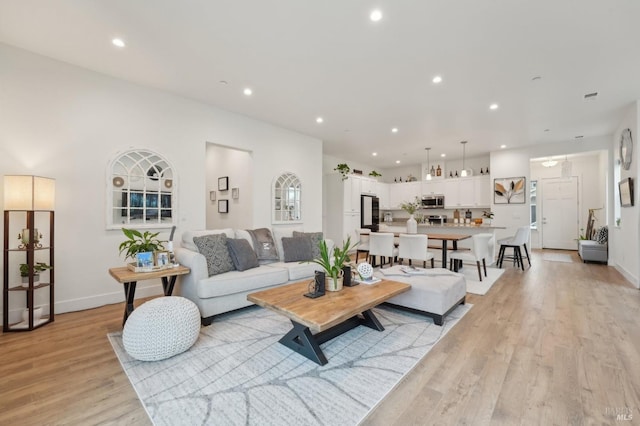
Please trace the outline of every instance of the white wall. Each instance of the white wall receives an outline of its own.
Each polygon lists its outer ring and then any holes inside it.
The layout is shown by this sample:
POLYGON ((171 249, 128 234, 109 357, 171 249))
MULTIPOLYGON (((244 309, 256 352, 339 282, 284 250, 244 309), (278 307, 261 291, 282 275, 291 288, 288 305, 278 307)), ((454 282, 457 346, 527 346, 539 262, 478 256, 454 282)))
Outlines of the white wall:
MULTIPOLYGON (((607 159, 607 151, 599 151, 592 153, 570 158, 572 172, 571 176, 578 177, 578 212, 579 216, 578 229, 585 229, 588 217, 588 209, 592 208, 596 209, 603 208, 595 212, 597 220, 594 226, 598 228, 607 224, 605 187, 607 179, 606 174, 601 170, 602 162, 601 158, 607 159)), ((543 167, 540 161, 531 162, 530 176, 532 180, 538 180, 537 195, 537 213, 538 223, 541 223, 542 213, 541 209, 543 196, 542 179, 561 177, 561 165, 564 160, 560 159, 555 167, 543 167)), ((531 231, 531 248, 542 248, 542 233, 540 228, 531 231)))
MULTIPOLYGON (((627 128, 631 129, 633 139, 632 162, 629 170, 621 169, 621 179, 632 178, 634 183, 634 206, 620 208, 621 218, 620 228, 615 226, 615 218, 611 217, 609 221, 609 264, 613 265, 630 281, 640 288, 640 263, 639 254, 640 234, 639 193, 638 187, 640 183, 638 179, 640 168, 638 152, 639 146, 638 130, 640 121, 640 108, 638 102, 634 102, 629 108, 625 117, 616 130, 612 139, 611 148, 614 153, 614 161, 619 160, 619 141, 622 130, 627 128)), ((612 203, 619 203, 617 182, 612 182, 612 190, 609 198, 612 203)))
MULTIPOLYGON (((606 151, 607 158, 611 158, 610 135, 601 137, 585 138, 577 142, 573 140, 539 145, 534 145, 518 149, 508 149, 490 152, 490 169, 491 179, 522 176, 527 178, 525 204, 511 205, 504 204, 500 205, 492 204, 492 210, 495 214, 493 223, 497 226, 505 226, 506 230, 499 230, 495 233, 497 239, 513 235, 518 227, 529 224, 530 213, 529 186, 531 178, 530 163, 531 158, 595 151, 606 151)), ((607 173, 612 174, 611 167, 609 167, 607 173)))
POLYGON ((206 225, 206 229, 229 228, 250 229, 252 225, 253 207, 253 190, 252 186, 253 174, 253 159, 250 152, 212 144, 208 143, 206 150, 206 225), (229 177, 228 191, 218 191, 218 177, 229 177), (218 200, 227 200, 229 205, 229 213, 218 213, 218 200), (232 199, 232 188, 239 188, 239 199, 232 199), (211 201, 209 197, 209 191, 215 191, 217 200, 211 201))
MULTIPOLYGON (((176 168, 179 223, 176 240, 185 229, 204 229, 208 196, 206 185, 206 142, 252 151, 254 168, 251 227, 271 227, 270 206, 271 179, 285 170, 299 174, 306 194, 322 194, 322 141, 164 92, 130 83, 0 44, 0 174, 34 174, 56 178, 56 312, 64 312, 124 301, 123 289, 107 274, 110 267, 125 265, 116 248, 123 239, 121 231, 107 231, 105 227, 106 167, 115 154, 131 147, 152 149, 167 158, 176 168)), ((308 229, 322 229, 322 197, 303 195, 303 218, 308 229)), ((149 281, 139 285, 137 295, 159 294, 159 283, 149 281)), ((20 307, 11 299, 11 310, 20 307)))

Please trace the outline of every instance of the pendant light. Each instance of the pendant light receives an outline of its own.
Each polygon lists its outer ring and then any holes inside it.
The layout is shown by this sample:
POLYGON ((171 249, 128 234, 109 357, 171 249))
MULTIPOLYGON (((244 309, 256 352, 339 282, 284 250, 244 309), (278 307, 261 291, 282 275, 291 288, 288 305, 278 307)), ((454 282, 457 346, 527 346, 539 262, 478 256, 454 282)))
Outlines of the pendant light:
POLYGON ((435 175, 435 170, 432 165, 430 170, 429 168, 430 162, 430 150, 431 148, 425 148, 426 152, 427 150, 427 173, 425 179, 428 180, 432 180, 433 175, 435 175))
POLYGON ((547 160, 542 162, 542 166, 547 167, 545 168, 554 167, 556 164, 557 166, 558 161, 551 158, 547 160))
POLYGON ((467 141, 461 141, 460 143, 462 144, 463 148, 463 161, 462 166, 461 177, 471 176, 472 172, 470 169, 466 169, 465 166, 465 161, 466 147, 467 141))

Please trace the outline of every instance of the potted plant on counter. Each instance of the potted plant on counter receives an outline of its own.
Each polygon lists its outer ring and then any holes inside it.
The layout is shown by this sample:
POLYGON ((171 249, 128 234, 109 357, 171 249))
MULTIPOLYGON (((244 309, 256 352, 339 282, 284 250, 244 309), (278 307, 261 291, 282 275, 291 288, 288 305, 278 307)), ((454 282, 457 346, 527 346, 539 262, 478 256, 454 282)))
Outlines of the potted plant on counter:
POLYGON ((414 202, 404 202, 400 205, 401 209, 409 213, 410 217, 407 221, 407 234, 417 234, 417 222, 413 214, 422 206, 420 201, 417 196, 414 202))
POLYGON ((326 284, 325 286, 327 291, 338 291, 342 290, 343 284, 343 267, 349 260, 348 251, 356 247, 357 243, 351 246, 350 236, 343 242, 343 246, 334 248, 332 257, 330 256, 329 249, 324 239, 319 242, 320 253, 320 257, 311 261, 319 265, 325 270, 326 278, 326 284))
POLYGON ((483 220, 483 224, 491 225, 494 214, 493 212, 489 211, 483 211, 483 216, 482 214, 483 220))

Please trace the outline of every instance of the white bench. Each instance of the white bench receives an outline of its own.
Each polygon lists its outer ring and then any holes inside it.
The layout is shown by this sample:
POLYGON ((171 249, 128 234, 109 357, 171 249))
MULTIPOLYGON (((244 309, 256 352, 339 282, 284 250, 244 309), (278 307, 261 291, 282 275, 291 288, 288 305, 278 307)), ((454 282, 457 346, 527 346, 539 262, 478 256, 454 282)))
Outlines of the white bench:
POLYGON ((466 281, 464 275, 442 268, 424 269, 424 275, 408 275, 403 273, 399 265, 374 273, 377 277, 410 284, 412 287, 410 291, 403 293, 388 300, 387 304, 423 314, 433 318, 435 325, 442 325, 445 316, 452 311, 460 304, 464 304, 466 296, 466 281))

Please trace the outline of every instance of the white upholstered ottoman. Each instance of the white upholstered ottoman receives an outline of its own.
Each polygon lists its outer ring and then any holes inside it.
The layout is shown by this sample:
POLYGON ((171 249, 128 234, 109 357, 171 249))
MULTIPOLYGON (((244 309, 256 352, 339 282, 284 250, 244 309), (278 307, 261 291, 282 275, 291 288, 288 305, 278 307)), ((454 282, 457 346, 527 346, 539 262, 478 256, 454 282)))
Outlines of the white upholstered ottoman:
POLYGON ((459 305, 465 303, 466 291, 466 281, 463 275, 443 268, 425 269, 423 275, 407 275, 401 271, 401 265, 379 271, 375 275, 381 278, 406 283, 411 285, 410 291, 403 293, 388 300, 387 303, 413 311, 417 311, 432 318, 436 325, 442 325, 444 317, 459 305))
POLYGON ((144 303, 138 308, 133 311, 126 321, 123 332, 123 344, 126 351, 131 357, 143 361, 156 361, 168 358, 188 350, 197 340, 200 330, 200 313, 198 307, 188 299, 176 296, 168 296, 154 299, 144 303))

